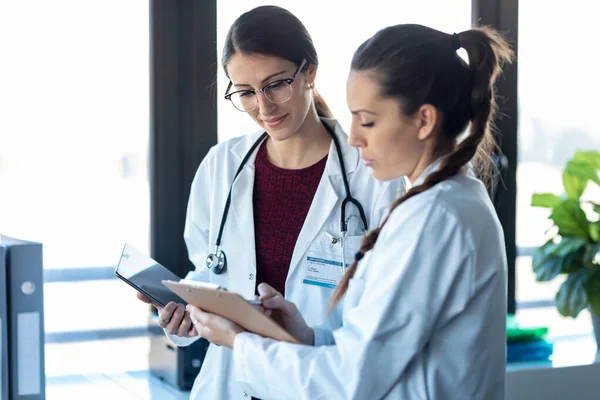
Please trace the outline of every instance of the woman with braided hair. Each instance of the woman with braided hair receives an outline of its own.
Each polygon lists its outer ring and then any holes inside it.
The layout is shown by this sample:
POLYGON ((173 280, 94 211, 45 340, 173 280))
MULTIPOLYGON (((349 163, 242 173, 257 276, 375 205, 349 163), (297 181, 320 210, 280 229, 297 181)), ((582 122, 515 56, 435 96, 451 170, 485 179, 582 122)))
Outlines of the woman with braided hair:
POLYGON ((306 325, 295 306, 266 284, 259 287, 264 307, 282 320, 285 327, 298 338, 317 338, 300 345, 280 342, 249 333, 230 321, 189 306, 190 314, 199 321, 202 336, 233 349, 236 378, 252 394, 261 398, 346 399, 504 399, 505 371, 506 260, 503 233, 484 183, 490 181, 490 155, 495 146, 491 132, 495 109, 494 85, 503 63, 511 61, 514 53, 495 30, 479 27, 452 36, 420 25, 400 25, 383 29, 360 46, 354 56, 347 86, 347 101, 353 117, 349 143, 360 149, 362 159, 378 180, 386 181, 407 175, 413 187, 393 204, 385 221, 365 237, 353 263, 338 286, 332 298, 333 306, 345 295, 342 326, 328 335, 308 335, 314 329, 306 325), (467 51, 468 63, 457 54, 459 47, 467 51))

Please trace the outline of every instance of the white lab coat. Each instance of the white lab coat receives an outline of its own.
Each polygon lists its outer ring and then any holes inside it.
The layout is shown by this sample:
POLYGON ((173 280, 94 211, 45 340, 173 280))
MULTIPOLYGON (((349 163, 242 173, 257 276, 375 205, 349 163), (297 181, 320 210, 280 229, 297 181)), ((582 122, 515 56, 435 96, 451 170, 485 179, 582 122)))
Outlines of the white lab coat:
MULTIPOLYGON (((244 156, 264 131, 259 131, 214 146, 200 165, 192 184, 184 236, 191 260, 196 268, 185 278, 217 283, 249 299, 255 294, 256 280, 255 238, 252 201, 256 151, 248 161, 234 184, 231 205, 225 226, 221 245, 226 254, 228 266, 226 272, 216 275, 206 268, 205 260, 209 252, 213 252, 230 184, 244 156)), ((328 329, 339 327, 341 322, 341 307, 331 314, 326 311, 333 289, 303 283, 307 251, 332 242, 332 237, 340 237, 340 223, 341 203, 345 194, 337 152, 332 141, 324 172, 295 246, 285 286, 285 297, 296 304, 306 320, 313 326, 322 326, 328 329)), ((349 146, 346 135, 335 120, 322 119, 335 130, 341 146, 351 193, 363 206, 370 229, 376 227, 387 212, 390 202, 404 193, 404 179, 386 183, 377 182, 360 160, 358 150, 349 146)), ((191 392, 191 399, 249 399, 248 395, 234 379, 231 349, 210 344, 202 367, 191 392)), ((349 204, 347 208, 348 232, 346 243, 346 262, 351 262, 362 238, 362 225, 357 208, 349 204)), ((185 346, 196 340, 168 335, 176 345, 185 346)))
MULTIPOLYGON (((505 371, 506 260, 502 229, 483 185, 469 171, 437 185, 429 190, 408 200, 393 211, 375 246, 361 262, 345 296, 342 327, 333 331, 326 345, 315 347, 278 342, 249 333, 238 334, 234 343, 234 360, 236 376, 247 392, 262 399, 426 399, 489 400, 504 399, 505 371)), ((416 183, 422 182, 428 171, 416 183)))

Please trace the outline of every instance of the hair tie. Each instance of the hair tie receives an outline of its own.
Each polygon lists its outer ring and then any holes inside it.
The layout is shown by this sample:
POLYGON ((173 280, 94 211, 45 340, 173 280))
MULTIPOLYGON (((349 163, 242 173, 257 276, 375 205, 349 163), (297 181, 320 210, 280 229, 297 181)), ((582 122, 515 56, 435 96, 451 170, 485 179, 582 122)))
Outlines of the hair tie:
POLYGON ((358 262, 364 257, 364 253, 360 251, 358 251, 355 255, 354 257, 356 262, 358 262))
POLYGON ((460 43, 459 35, 458 33, 454 33, 452 36, 452 46, 454 51, 456 51, 462 47, 460 43))

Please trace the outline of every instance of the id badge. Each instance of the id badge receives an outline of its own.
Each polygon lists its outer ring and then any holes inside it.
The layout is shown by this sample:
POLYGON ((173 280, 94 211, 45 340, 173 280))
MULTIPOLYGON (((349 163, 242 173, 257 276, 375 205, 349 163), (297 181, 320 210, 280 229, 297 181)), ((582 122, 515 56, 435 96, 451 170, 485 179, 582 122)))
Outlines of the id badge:
MULTIPOLYGON (((334 289, 337 285, 342 275, 342 249, 340 239, 324 232, 319 238, 309 249, 303 261, 303 283, 334 289)), ((346 267, 349 267, 348 262, 352 260, 346 257, 346 267)))

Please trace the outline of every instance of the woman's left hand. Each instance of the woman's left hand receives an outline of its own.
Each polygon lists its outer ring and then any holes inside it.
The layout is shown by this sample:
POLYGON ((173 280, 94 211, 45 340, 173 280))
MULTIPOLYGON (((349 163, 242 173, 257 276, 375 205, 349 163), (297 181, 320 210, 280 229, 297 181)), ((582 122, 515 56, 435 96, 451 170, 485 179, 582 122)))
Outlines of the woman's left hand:
POLYGON ((232 349, 234 341, 237 334, 245 331, 241 326, 225 318, 218 315, 205 312, 195 306, 188 304, 186 308, 191 317, 193 326, 194 326, 200 337, 204 338, 212 343, 225 346, 232 349))

